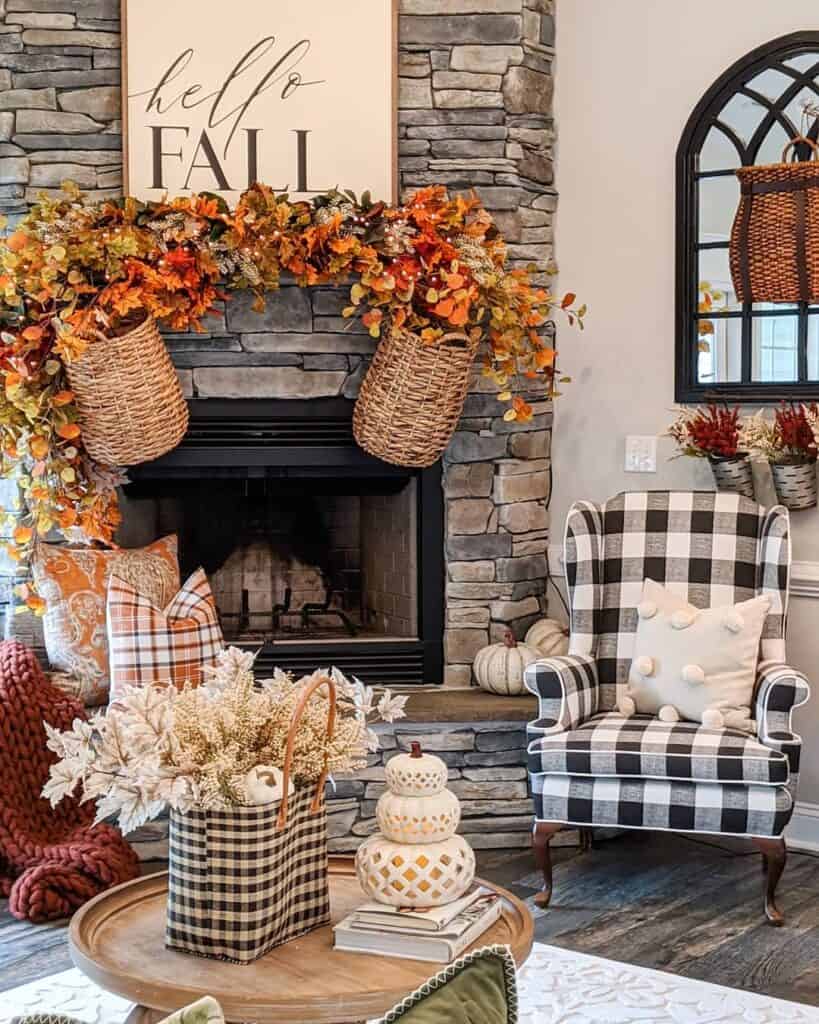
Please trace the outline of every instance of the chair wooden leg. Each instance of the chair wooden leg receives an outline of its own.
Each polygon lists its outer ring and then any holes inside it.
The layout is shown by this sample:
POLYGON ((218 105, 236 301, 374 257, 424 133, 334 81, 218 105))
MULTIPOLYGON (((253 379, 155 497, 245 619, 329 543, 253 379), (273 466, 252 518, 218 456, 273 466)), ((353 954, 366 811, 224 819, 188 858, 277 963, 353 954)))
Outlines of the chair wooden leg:
POLYGON ((768 922, 772 925, 778 927, 784 925, 784 916, 777 906, 775 900, 776 889, 784 869, 786 861, 786 846, 783 838, 756 838, 752 841, 762 854, 765 887, 764 896, 764 908, 768 922))
POLYGON ((550 845, 551 838, 564 827, 561 823, 538 821, 534 825, 533 838, 533 847, 536 865, 543 875, 544 883, 543 890, 535 896, 534 901, 539 908, 548 908, 552 893, 552 865, 550 845))

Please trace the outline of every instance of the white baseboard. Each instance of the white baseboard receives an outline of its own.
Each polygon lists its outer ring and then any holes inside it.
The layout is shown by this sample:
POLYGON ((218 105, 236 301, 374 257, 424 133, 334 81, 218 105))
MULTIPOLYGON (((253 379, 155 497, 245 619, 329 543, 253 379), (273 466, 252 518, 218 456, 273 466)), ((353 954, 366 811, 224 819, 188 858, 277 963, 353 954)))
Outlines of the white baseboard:
POLYGON ((819 804, 797 801, 795 806, 793 815, 787 828, 785 834, 788 849, 798 852, 819 853, 819 804))

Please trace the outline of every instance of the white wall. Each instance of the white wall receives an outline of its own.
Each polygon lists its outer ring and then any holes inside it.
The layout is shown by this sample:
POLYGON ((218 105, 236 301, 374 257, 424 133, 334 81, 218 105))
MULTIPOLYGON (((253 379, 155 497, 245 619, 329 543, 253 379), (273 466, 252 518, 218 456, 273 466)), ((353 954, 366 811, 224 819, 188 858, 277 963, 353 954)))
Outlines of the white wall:
MULTIPOLYGON (((554 438, 555 490, 551 504, 556 541, 570 503, 579 498, 601 500, 624 489, 712 486, 708 466, 691 459, 667 460, 673 449, 668 441, 661 441, 656 475, 626 474, 623 469, 625 435, 662 433, 671 417, 674 386, 674 161, 677 143, 692 109, 711 84, 732 63, 757 46, 793 31, 819 28, 817 0, 683 0, 561 0, 558 11, 556 118, 559 127, 557 252, 563 289, 571 288, 590 306, 586 330, 582 335, 563 329, 560 334, 560 368, 575 379, 558 403, 554 438)), ((819 805, 819 600, 794 599, 789 644, 791 660, 815 679, 815 701, 798 714, 798 726, 807 743, 800 799, 819 805)), ((819 562, 819 514, 815 511, 793 514, 794 559, 819 562)))

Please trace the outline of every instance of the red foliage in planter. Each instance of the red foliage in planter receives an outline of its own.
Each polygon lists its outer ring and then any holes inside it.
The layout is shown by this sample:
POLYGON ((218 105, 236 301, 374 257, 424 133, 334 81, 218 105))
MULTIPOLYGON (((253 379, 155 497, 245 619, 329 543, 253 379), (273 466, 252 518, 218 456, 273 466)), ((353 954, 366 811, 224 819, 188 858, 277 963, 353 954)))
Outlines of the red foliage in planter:
POLYGON ((812 459, 817 456, 817 444, 811 424, 808 418, 808 411, 815 416, 819 410, 815 402, 806 409, 805 405, 783 402, 775 413, 775 435, 777 447, 791 457, 803 460, 812 459))
POLYGON ((709 455, 726 458, 734 457, 738 454, 739 440, 739 408, 718 407, 712 404, 689 419, 686 426, 688 444, 698 454, 709 455))

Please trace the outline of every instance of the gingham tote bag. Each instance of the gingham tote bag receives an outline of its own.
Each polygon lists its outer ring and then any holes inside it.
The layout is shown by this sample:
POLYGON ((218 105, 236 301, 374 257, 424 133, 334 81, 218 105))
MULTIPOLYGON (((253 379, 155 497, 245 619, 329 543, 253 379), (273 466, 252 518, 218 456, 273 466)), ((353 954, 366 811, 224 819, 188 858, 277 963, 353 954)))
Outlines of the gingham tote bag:
POLYGON ((195 955, 245 964, 255 961, 271 949, 330 922, 328 881, 327 824, 324 796, 326 770, 316 785, 296 786, 289 799, 287 795, 297 726, 308 700, 319 686, 328 685, 331 697, 327 736, 329 743, 334 731, 336 693, 332 680, 323 677, 307 688, 294 712, 286 748, 283 775, 284 799, 265 806, 234 807, 224 810, 196 810, 183 814, 171 812, 170 823, 169 885, 165 943, 168 948, 195 955))

